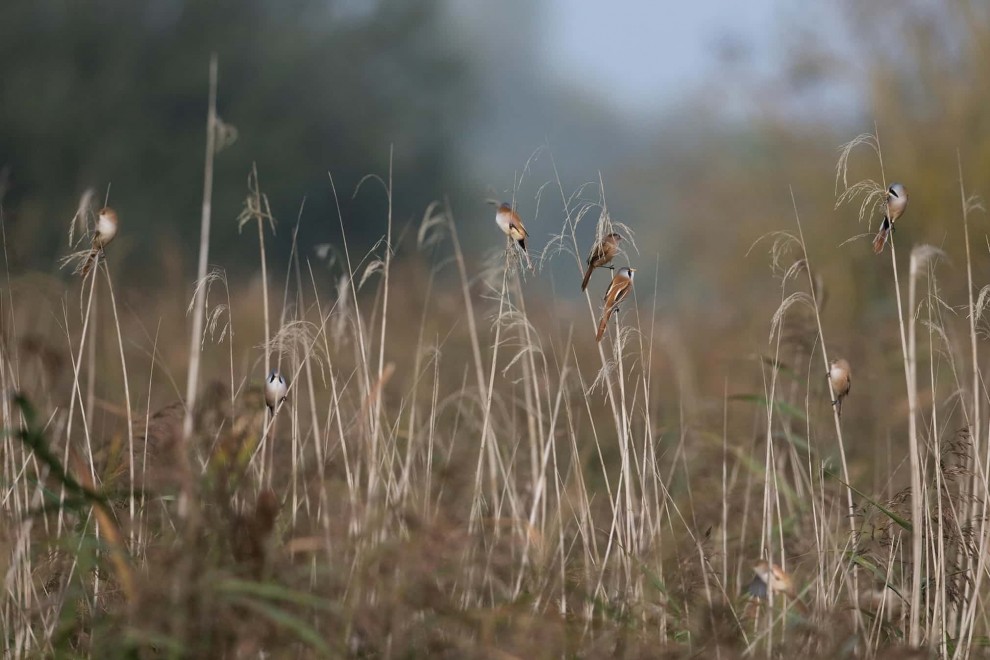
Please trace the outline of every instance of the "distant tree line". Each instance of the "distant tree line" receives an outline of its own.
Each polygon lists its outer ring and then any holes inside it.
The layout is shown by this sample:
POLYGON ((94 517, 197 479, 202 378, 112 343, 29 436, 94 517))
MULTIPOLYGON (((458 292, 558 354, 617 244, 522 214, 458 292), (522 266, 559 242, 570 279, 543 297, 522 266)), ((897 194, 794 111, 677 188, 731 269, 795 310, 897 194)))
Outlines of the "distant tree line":
POLYGON ((328 174, 333 174, 348 222, 348 236, 359 245, 382 235, 386 208, 381 190, 364 189, 352 199, 355 184, 366 174, 388 175, 390 148, 394 146, 394 217, 399 221, 418 216, 433 198, 462 189, 464 180, 452 146, 472 107, 472 76, 468 60, 444 34, 444 16, 439 0, 358 3, 321 0, 192 0, 65 2, 58 0, 14 0, 0 4, 0 164, 4 217, 12 268, 51 268, 66 246, 66 231, 81 192, 93 186, 101 203, 106 192, 122 217, 123 264, 139 276, 169 244, 187 275, 196 251, 184 249, 198 237, 210 53, 217 52, 220 61, 219 114, 237 130, 237 141, 218 155, 214 199, 214 258, 230 254, 249 170, 256 161, 262 185, 281 224, 278 241, 287 242, 305 196, 304 238, 314 244, 340 234, 328 174))

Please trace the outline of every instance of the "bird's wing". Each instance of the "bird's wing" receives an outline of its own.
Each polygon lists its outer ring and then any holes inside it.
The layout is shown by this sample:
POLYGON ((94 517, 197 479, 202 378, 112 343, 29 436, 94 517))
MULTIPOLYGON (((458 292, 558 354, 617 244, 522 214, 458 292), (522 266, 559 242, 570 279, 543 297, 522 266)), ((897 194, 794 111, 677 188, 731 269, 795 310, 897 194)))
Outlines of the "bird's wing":
POLYGON ((631 288, 631 282, 626 281, 619 284, 615 296, 614 303, 617 304, 625 298, 631 288))

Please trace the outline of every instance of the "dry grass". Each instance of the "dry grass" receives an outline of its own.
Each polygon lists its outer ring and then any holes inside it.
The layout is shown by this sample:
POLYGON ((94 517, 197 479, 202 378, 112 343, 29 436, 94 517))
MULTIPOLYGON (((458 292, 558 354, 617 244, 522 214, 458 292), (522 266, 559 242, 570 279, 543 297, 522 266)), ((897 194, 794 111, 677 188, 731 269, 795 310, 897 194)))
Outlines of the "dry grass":
MULTIPOLYGON (((827 280, 813 269, 799 213, 795 233, 774 233, 770 261, 780 286, 778 310, 767 321, 770 344, 742 377, 726 374, 720 392, 698 397, 676 322, 657 312, 656 282, 641 276, 610 340, 594 345, 598 296, 587 295, 587 317, 569 301, 532 293, 518 252, 498 247, 477 262, 461 250, 458 221, 447 204, 431 205, 414 231, 388 231, 370 254, 354 256, 345 241, 331 272, 294 241, 284 280, 268 270, 262 227, 272 216, 253 170, 246 215, 261 231, 259 283, 231 288, 222 271, 202 272, 190 305, 179 297, 123 307, 114 295, 105 259, 79 291, 8 282, 2 371, 3 417, 0 547, 5 589, 0 614, 5 656, 364 657, 841 657, 911 657, 909 642, 939 656, 965 657, 986 638, 987 479, 990 462, 978 337, 988 296, 971 282, 963 313, 938 281, 938 265, 951 256, 925 245, 911 251, 907 304, 900 314, 909 426, 895 460, 910 453, 911 480, 905 489, 892 471, 871 480, 846 456, 857 418, 829 411, 827 280), (797 593, 754 600, 741 594, 760 558, 793 574, 797 593), (271 360, 289 379, 288 401, 268 416, 260 384, 271 360), (27 325, 44 304, 62 309, 63 328, 27 325), (193 372, 194 404, 177 401, 184 368, 193 372), (187 304, 196 316, 191 355, 183 349, 187 304), (281 310, 270 308, 269 289, 283 292, 281 310)), ((576 291, 587 249, 577 237, 580 221, 597 216, 596 236, 621 226, 608 213, 602 180, 568 195, 557 176, 538 188, 526 225, 547 227, 538 199, 549 189, 559 192, 567 217, 536 261, 542 277, 552 260, 573 258, 576 291)), ((881 156, 877 136, 866 136, 843 149, 837 176, 840 203, 864 195, 859 214, 871 212, 882 184, 847 182, 846 165, 863 144, 881 156)), ((519 203, 528 182, 520 175, 510 196, 519 203)), ((631 239, 622 259, 646 260, 631 239)), ((964 227, 976 206, 962 191, 964 227)), ((391 203, 391 179, 380 181, 391 203)))

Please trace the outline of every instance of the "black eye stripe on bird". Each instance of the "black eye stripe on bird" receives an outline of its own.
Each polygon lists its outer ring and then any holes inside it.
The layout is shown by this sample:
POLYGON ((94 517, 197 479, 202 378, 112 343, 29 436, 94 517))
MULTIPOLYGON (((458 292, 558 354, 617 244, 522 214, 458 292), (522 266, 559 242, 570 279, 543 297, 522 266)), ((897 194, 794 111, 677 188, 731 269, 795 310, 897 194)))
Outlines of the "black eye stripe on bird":
POLYGON ((274 413, 280 404, 285 401, 288 388, 286 380, 277 369, 272 369, 268 377, 265 387, 265 398, 268 408, 274 413))
POLYGON ((600 342, 605 332, 609 320, 618 307, 620 302, 624 299, 632 288, 634 275, 636 269, 628 267, 622 267, 614 275, 603 300, 604 302, 602 314, 595 340, 600 342))
POLYGON ((881 223, 880 228, 873 241, 873 251, 877 254, 883 251, 890 233, 894 231, 894 222, 904 214, 908 201, 908 194, 906 189, 901 183, 894 183, 888 189, 884 217, 881 223))

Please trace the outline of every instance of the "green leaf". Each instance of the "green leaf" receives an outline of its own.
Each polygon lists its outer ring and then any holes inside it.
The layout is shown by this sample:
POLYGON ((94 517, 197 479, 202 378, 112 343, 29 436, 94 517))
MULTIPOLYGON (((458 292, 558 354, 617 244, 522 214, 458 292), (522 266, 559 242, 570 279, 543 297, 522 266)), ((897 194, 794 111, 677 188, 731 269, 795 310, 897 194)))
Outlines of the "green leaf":
POLYGON ((235 598, 237 603, 266 617, 275 623, 291 631, 303 642, 309 645, 325 658, 333 655, 331 648, 319 633, 303 620, 287 611, 264 601, 248 598, 235 598))
POLYGON ((127 627, 124 632, 125 648, 155 648, 160 655, 167 651, 175 657, 180 657, 189 655, 184 645, 178 640, 165 634, 150 630, 146 630, 136 627, 127 627))
POLYGON ((891 584, 889 583, 889 579, 885 572, 864 556, 854 553, 848 553, 851 560, 870 572, 878 582, 884 583, 888 589, 894 593, 903 600, 906 600, 902 594, 891 584))
POLYGON ((789 376, 792 378, 796 378, 797 376, 793 369, 783 362, 777 361, 773 358, 767 355, 761 354, 760 358, 763 363, 772 369, 776 368, 781 373, 789 376))
POLYGON ((219 592, 237 596, 252 596, 270 600, 290 603, 306 607, 310 607, 324 611, 332 611, 336 608, 333 602, 313 595, 284 587, 275 583, 259 582, 229 578, 216 583, 216 588, 219 592))
POLYGON ((37 423, 37 415, 35 409, 23 394, 15 394, 14 401, 20 410, 25 423, 24 427, 16 431, 17 437, 26 445, 31 448, 37 459, 49 467, 52 476, 60 482, 68 491, 94 503, 107 504, 104 496, 82 485, 67 471, 58 458, 50 449, 42 429, 37 423))
POLYGON ((823 472, 851 490, 857 495, 871 504, 883 513, 906 531, 911 532, 913 528, 912 523, 893 512, 877 502, 856 488, 846 483, 835 474, 826 468, 823 468, 823 472))
MULTIPOLYGON (((803 421, 808 420, 803 411, 792 405, 780 400, 774 401, 774 407, 778 413, 803 421)), ((727 398, 731 401, 738 401, 757 404, 763 407, 768 406, 768 401, 765 396, 752 394, 739 394, 737 395, 732 395, 727 398)))
POLYGON ((812 450, 806 440, 801 434, 793 433, 774 433, 772 437, 776 439, 781 439, 791 444, 806 453, 812 450))

